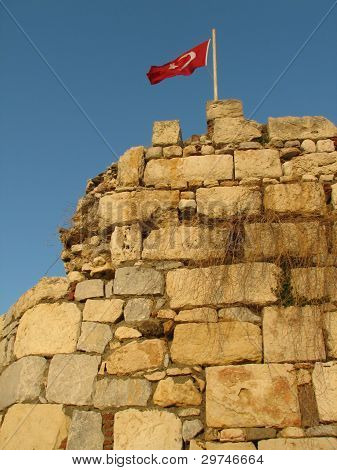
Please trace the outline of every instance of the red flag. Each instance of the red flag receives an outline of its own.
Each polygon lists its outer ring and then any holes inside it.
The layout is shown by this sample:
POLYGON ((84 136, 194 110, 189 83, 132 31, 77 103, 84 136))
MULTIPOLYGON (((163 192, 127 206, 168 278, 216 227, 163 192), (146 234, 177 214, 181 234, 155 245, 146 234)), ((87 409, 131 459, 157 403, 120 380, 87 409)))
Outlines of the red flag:
POLYGON ((167 78, 170 78, 179 75, 191 75, 196 68, 207 65, 207 57, 210 40, 208 40, 182 54, 176 59, 161 66, 151 66, 147 74, 147 76, 152 85, 158 83, 167 78))

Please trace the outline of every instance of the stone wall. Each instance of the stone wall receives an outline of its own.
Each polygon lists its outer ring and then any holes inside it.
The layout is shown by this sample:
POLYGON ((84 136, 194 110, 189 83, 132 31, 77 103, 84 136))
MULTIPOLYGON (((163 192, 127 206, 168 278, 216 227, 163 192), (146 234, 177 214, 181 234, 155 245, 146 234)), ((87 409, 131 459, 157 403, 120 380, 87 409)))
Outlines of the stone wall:
POLYGON ((337 182, 337 128, 324 117, 294 117, 270 118, 266 126, 244 118, 240 100, 230 100, 207 103, 207 134, 182 141, 179 121, 154 122, 152 147, 131 147, 117 163, 88 182, 85 196, 79 202, 71 227, 60 230, 64 249, 61 255, 68 276, 62 278, 45 278, 23 295, 0 320, 0 449, 248 449, 337 449, 337 182))

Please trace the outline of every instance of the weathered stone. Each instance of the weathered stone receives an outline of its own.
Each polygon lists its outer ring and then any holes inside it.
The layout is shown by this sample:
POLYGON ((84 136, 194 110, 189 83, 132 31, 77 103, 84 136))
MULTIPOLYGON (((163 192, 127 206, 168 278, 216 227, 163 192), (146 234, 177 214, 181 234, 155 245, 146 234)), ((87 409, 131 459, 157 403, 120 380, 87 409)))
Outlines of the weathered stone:
POLYGON ((130 191, 110 194, 100 197, 98 211, 99 223, 102 230, 114 224, 131 224, 137 222, 145 222, 155 215, 157 216, 161 213, 177 208, 179 201, 179 191, 149 190, 143 190, 141 191, 130 191))
POLYGON ((86 321, 102 322, 109 323, 113 323, 117 322, 120 318, 122 314, 124 301, 120 299, 98 300, 92 300, 90 299, 86 301, 83 312, 83 320, 86 321))
POLYGON ((287 427, 283 429, 278 433, 278 437, 287 438, 301 438, 306 437, 304 429, 299 427, 287 427))
POLYGON ((208 450, 240 450, 238 451, 245 450, 256 450, 256 448, 252 442, 235 442, 237 443, 229 442, 225 443, 211 442, 207 442, 205 445, 205 449, 208 450))
POLYGON ((206 394, 206 421, 208 426, 215 427, 235 427, 273 426, 277 427, 294 426, 299 426, 301 422, 297 393, 296 376, 292 366, 285 364, 250 364, 248 365, 210 367, 206 369, 206 379, 207 383, 206 394))
POLYGON ((72 271, 67 274, 67 278, 70 283, 75 282, 81 282, 85 280, 85 275, 78 271, 72 271))
POLYGON ((131 187, 138 186, 143 175, 144 167, 144 147, 140 146, 138 147, 133 147, 128 150, 122 155, 118 161, 118 168, 117 185, 124 187, 131 187))
POLYGON ((193 373, 193 369, 189 367, 181 367, 183 368, 177 367, 171 367, 165 370, 168 376, 191 375, 193 373))
POLYGON ((65 415, 62 405, 40 404, 15 404, 6 413, 0 432, 0 448, 4 450, 49 450, 58 449, 62 441, 67 437, 69 424, 69 418, 65 415))
POLYGON ((123 267, 117 269, 115 274, 114 293, 118 295, 138 295, 159 294, 163 294, 164 284, 164 279, 162 274, 154 269, 142 267, 123 267))
POLYGON ((328 153, 319 153, 307 154, 298 157, 290 161, 283 164, 283 170, 285 175, 297 176, 301 176, 309 173, 315 176, 320 176, 333 174, 337 172, 337 153, 336 151, 328 153))
POLYGON ((302 183, 270 185, 265 188, 264 200, 264 204, 266 211, 280 215, 301 215, 305 216, 324 215, 326 211, 326 208, 324 192, 322 186, 317 183, 305 182, 302 183))
POLYGON ((309 139, 304 139, 300 146, 300 147, 303 153, 315 153, 316 151, 316 146, 315 142, 309 139))
POLYGON ((164 371, 159 371, 157 372, 152 372, 154 373, 144 375, 145 378, 150 381, 153 382, 161 380, 166 377, 166 372, 164 371))
POLYGON ((138 338, 142 336, 142 334, 136 329, 128 327, 121 326, 116 329, 115 334, 114 334, 117 339, 121 340, 125 339, 129 339, 138 338))
POLYGON ((317 141, 317 152, 334 152, 335 148, 335 144, 334 143, 331 139, 326 139, 328 140, 321 140, 317 141))
POLYGON ((330 311, 323 314, 323 326, 324 330, 325 342, 327 350, 327 355, 329 359, 337 359, 337 311, 330 311))
POLYGON ((261 149, 264 147, 258 142, 241 142, 238 147, 240 151, 241 150, 256 150, 261 149))
POLYGON ((86 280, 81 282, 76 285, 75 294, 75 301, 81 301, 92 298, 99 297, 104 297, 104 284, 102 280, 98 279, 94 279, 90 280, 86 280))
POLYGON ((219 320, 227 322, 230 321, 236 321, 247 322, 252 323, 257 325, 261 324, 262 320, 260 316, 256 314, 254 314, 251 310, 246 307, 227 307, 229 308, 220 309, 218 313, 219 320))
POLYGON ((135 342, 129 343, 113 351, 107 359, 107 370, 109 374, 122 375, 133 373, 139 371, 160 367, 163 365, 164 359, 166 352, 166 344, 163 340, 155 339, 151 339, 140 342, 135 342))
POLYGON ((176 145, 181 143, 181 133, 180 124, 178 120, 174 120, 170 121, 169 120, 165 121, 156 121, 153 123, 152 144, 154 146, 176 145))
POLYGON ((202 308, 197 308, 189 310, 180 311, 179 314, 175 316, 174 320, 177 322, 191 322, 195 323, 206 322, 217 322, 217 315, 216 310, 211 308, 205 307, 200 307, 202 308))
POLYGON ((127 301, 124 311, 124 317, 126 322, 141 321, 146 320, 150 318, 153 306, 153 302, 151 299, 141 298, 134 298, 127 301))
POLYGON ((14 353, 17 358, 30 355, 37 355, 50 356, 60 353, 70 353, 75 351, 80 332, 81 320, 81 312, 75 304, 68 303, 64 303, 58 304, 41 304, 26 311, 21 320, 18 329, 14 346, 14 353))
POLYGON ((337 399, 337 363, 333 362, 327 363, 316 363, 313 371, 312 378, 317 404, 320 421, 324 423, 329 423, 337 421, 337 409, 336 405, 337 399))
POLYGON ((97 375, 100 358, 99 356, 91 356, 83 354, 58 354, 52 358, 49 369, 46 396, 47 400, 51 402, 75 405, 87 405, 92 403, 92 396, 94 383, 97 375))
POLYGON ((160 148, 159 146, 157 147, 149 147, 146 151, 146 157, 145 155, 146 160, 148 160, 156 158, 162 158, 163 154, 163 150, 161 146, 160 148))
POLYGON ((300 141, 296 139, 297 140, 288 140, 284 143, 284 147, 287 148, 296 147, 300 147, 300 141))
POLYGON ((111 256, 112 262, 118 264, 125 261, 136 260, 140 259, 141 255, 142 245, 142 237, 141 230, 139 224, 134 224, 130 226, 117 226, 111 236, 110 249, 111 247, 111 256))
POLYGON ((232 143, 236 143, 253 140, 253 139, 261 137, 261 125, 253 121, 249 121, 242 118, 233 118, 226 117, 222 118, 217 118, 214 122, 214 130, 212 140, 217 145, 232 143))
POLYGON ((182 435, 184 442, 189 441, 199 434, 203 429, 203 423, 199 419, 195 419, 193 420, 186 420, 183 422, 182 431, 182 435))
POLYGON ((337 447, 337 438, 327 437, 321 438, 302 438, 288 439, 284 438, 263 440, 258 442, 258 449, 261 450, 335 450, 337 447))
POLYGON ((317 425, 319 426, 314 426, 306 429, 306 435, 309 437, 337 437, 337 425, 317 425))
POLYGON ((241 428, 234 428, 230 429, 225 429, 221 430, 219 434, 219 438, 221 442, 225 442, 229 441, 232 442, 236 442, 245 441, 246 437, 245 430, 241 428))
POLYGON ((84 411, 74 410, 67 440, 67 450, 102 450, 103 448, 104 436, 102 430, 102 419, 101 414, 93 411, 84 411))
POLYGON ((244 224, 245 237, 244 246, 244 251, 245 259, 252 260, 262 260, 270 258, 283 256, 302 257, 308 257, 327 253, 326 227, 317 222, 285 222, 281 223, 256 223, 244 224))
POLYGON ((235 216, 255 216, 261 214, 262 202, 262 196, 259 189, 240 186, 233 186, 231 187, 224 187, 202 188, 197 189, 196 193, 197 209, 198 214, 206 216, 209 218, 227 218, 235 216))
POLYGON ((157 312, 156 317, 162 319, 174 319, 176 316, 177 315, 175 311, 170 309, 162 309, 157 312))
POLYGON ((182 408, 177 410, 177 415, 181 417, 198 416, 200 415, 200 410, 197 408, 182 408))
POLYGON ((221 118, 225 117, 230 118, 239 118, 243 117, 243 112, 242 101, 235 99, 228 99, 230 100, 207 101, 206 106, 206 112, 207 122, 217 118, 221 118))
POLYGON ((279 279, 281 272, 279 268, 275 265, 270 263, 247 263, 242 264, 215 266, 204 268, 196 268, 190 269, 184 268, 171 271, 167 273, 167 293, 170 299, 170 304, 171 308, 175 308, 196 306, 241 303, 263 305, 275 302, 277 300, 276 291, 278 287, 279 279))
POLYGON ((322 327, 322 315, 321 310, 318 306, 292 307, 287 308, 275 307, 265 307, 263 311, 263 328, 264 362, 299 362, 325 360, 326 356, 322 327))
POLYGON ((47 365, 46 359, 39 357, 29 356, 31 357, 24 357, 12 364, 4 370, 0 377, 0 411, 8 407, 14 403, 33 400, 39 397, 41 390, 44 372, 47 365))
POLYGON ((147 406, 147 403, 151 394, 152 389, 150 384, 147 380, 134 378, 126 379, 116 379, 104 378, 97 382, 93 402, 95 407, 101 409, 112 407, 135 406, 147 406))
POLYGON ((280 149, 280 157, 283 161, 286 160, 291 159, 301 154, 299 147, 288 147, 286 148, 280 149))
MULTIPOLYGON (((230 228, 209 227, 202 225, 195 226, 185 225, 172 225, 156 230, 152 230, 149 235, 144 241, 142 259, 155 259, 159 260, 180 259, 199 259, 225 258, 228 247, 230 235, 230 228)), ((187 201, 191 203, 196 201, 187 201)))
POLYGON ((77 346, 77 349, 82 351, 89 352, 103 353, 107 344, 112 338, 112 334, 111 329, 109 325, 103 324, 96 322, 82 322, 81 333, 77 346))
POLYGON ((181 157, 183 154, 183 150, 181 146, 173 145, 174 146, 164 147, 163 150, 163 157, 166 158, 170 158, 181 157))
POLYGON ((195 323, 177 325, 174 331, 174 336, 171 348, 171 357, 173 362, 192 365, 212 365, 236 363, 244 361, 261 362, 262 352, 262 344, 260 328, 250 323, 242 322, 222 322, 220 323, 197 324, 195 323))
POLYGON ((276 118, 270 117, 268 120, 268 132, 271 139, 289 140, 298 139, 304 140, 305 139, 315 139, 313 140, 328 138, 337 136, 337 128, 333 123, 324 117, 320 116, 305 116, 303 117, 280 117, 276 118))
POLYGON ((201 154, 204 155, 211 155, 215 153, 215 150, 213 146, 211 145, 203 145, 201 148, 201 154))
POLYGON ((277 178, 282 175, 282 171, 279 154, 279 150, 265 149, 259 150, 236 150, 234 153, 235 178, 240 180, 247 177, 264 177, 277 178))
POLYGON ((202 401, 202 396, 198 390, 190 379, 185 382, 181 383, 175 382, 171 376, 166 379, 159 381, 153 397, 154 404, 162 407, 177 406, 183 406, 200 405, 202 401))
POLYGON ((246 428, 245 430, 246 440, 250 441, 254 441, 262 439, 267 439, 276 437, 276 433, 277 433, 276 429, 270 428, 246 428))
POLYGON ((337 268, 333 267, 311 267, 307 268, 297 268, 291 269, 291 284, 293 291, 293 295, 297 298, 308 300, 325 299, 332 301, 337 300, 337 287, 335 282, 337 273, 337 268))

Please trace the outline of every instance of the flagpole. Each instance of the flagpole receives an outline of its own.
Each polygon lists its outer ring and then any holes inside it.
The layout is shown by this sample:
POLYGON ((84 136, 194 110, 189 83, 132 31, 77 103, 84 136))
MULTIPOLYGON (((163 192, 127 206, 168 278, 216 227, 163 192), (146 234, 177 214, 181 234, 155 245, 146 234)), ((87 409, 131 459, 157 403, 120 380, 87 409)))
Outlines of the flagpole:
POLYGON ((216 31, 213 27, 212 32, 212 40, 213 60, 213 79, 214 97, 214 101, 218 101, 218 90, 217 71, 217 65, 216 46, 216 31))

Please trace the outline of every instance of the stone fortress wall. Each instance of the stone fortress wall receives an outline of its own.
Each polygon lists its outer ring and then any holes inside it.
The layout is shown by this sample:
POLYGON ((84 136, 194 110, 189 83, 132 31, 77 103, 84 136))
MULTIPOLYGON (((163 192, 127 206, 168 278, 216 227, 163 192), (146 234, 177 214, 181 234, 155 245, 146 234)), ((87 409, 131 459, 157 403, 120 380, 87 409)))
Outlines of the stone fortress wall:
POLYGON ((337 150, 337 128, 324 117, 292 117, 270 118, 266 126, 244 118, 240 100, 229 100, 207 103, 207 134, 182 141, 179 121, 154 122, 151 148, 135 147, 125 152, 118 162, 88 182, 85 196, 79 202, 71 227, 60 231, 67 277, 45 278, 23 295, 0 320, 0 448, 9 449, 244 449, 337 449, 337 150))

